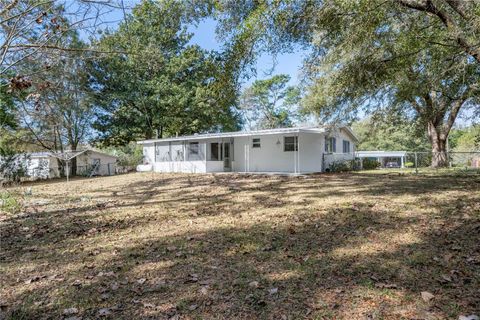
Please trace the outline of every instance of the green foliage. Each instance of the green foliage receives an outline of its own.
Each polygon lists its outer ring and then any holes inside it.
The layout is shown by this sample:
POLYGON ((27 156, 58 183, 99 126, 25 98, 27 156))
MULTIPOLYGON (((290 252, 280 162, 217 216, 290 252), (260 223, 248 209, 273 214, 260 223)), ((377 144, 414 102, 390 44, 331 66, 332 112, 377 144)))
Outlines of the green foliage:
POLYGON ((20 200, 14 195, 10 192, 4 191, 5 192, 0 192, 0 212, 2 211, 10 213, 14 213, 19 212, 22 208, 22 204, 20 200))
POLYGON ((480 125, 476 124, 465 128, 453 129, 451 133, 449 138, 450 146, 451 150, 459 152, 465 152, 480 151, 480 125))
POLYGON ((295 116, 294 108, 298 103, 300 99, 300 92, 298 88, 291 86, 287 86, 290 79, 289 75, 281 74, 262 80, 257 80, 249 87, 245 89, 240 98, 240 107, 244 116, 244 122, 251 128, 259 128, 266 129, 292 126, 295 116))
POLYGON ((328 169, 328 172, 348 172, 353 170, 353 161, 349 160, 339 160, 331 163, 328 169))
POLYGON ((153 138, 157 133, 161 136, 211 131, 232 130, 238 128, 238 120, 235 113, 236 83, 225 70, 225 63, 219 54, 203 50, 198 46, 187 44, 192 36, 187 31, 186 25, 189 21, 187 4, 177 1, 163 1, 159 2, 150 0, 140 3, 119 27, 118 31, 104 36, 98 45, 103 50, 113 52, 126 52, 127 54, 108 55, 93 62, 90 68, 92 94, 99 109, 94 127, 101 133, 100 137, 104 145, 122 145, 134 140, 153 138))
POLYGON ((117 164, 120 166, 124 166, 129 167, 134 166, 134 167, 141 163, 143 159, 143 151, 142 147, 134 142, 131 142, 123 146, 119 146, 115 147, 112 146, 104 149, 103 151, 118 157, 117 164))
POLYGON ((364 170, 370 170, 377 169, 379 166, 380 168, 380 163, 374 159, 364 158, 362 161, 362 166, 364 170))
POLYGON ((436 156, 432 158, 432 166, 446 166, 445 141, 460 111, 470 108, 478 115, 479 97, 480 51, 477 46, 480 3, 472 1, 465 2, 449 1, 396 1, 392 3, 381 0, 355 1, 334 0, 330 1, 278 1, 268 4, 262 1, 234 3, 228 1, 217 7, 222 24, 221 30, 233 48, 243 48, 237 51, 248 63, 252 64, 252 57, 264 51, 280 52, 292 49, 296 43, 309 47, 311 54, 305 65, 308 88, 303 104, 305 110, 327 121, 342 121, 355 119, 359 113, 378 114, 402 114, 410 119, 415 118, 428 134, 436 156))
POLYGON ((352 128, 359 140, 356 150, 371 151, 381 150, 386 151, 428 151, 430 147, 428 139, 425 133, 419 131, 416 123, 402 118, 394 120, 390 119, 389 121, 376 119, 369 117, 353 123, 352 128))
POLYGON ((17 124, 16 119, 14 113, 14 99, 11 93, 8 92, 8 84, 4 81, 0 81, 0 130, 5 129, 12 129, 16 128, 17 124))

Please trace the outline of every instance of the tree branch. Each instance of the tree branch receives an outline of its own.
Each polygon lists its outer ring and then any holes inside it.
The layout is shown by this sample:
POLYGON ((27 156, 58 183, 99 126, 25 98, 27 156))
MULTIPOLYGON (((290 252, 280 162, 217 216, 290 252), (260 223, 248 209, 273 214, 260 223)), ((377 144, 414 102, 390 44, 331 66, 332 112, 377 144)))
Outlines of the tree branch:
MULTIPOLYGON (((399 4, 405 7, 419 11, 421 11, 432 14, 438 17, 442 22, 445 26, 449 32, 456 40, 458 44, 465 52, 473 57, 476 61, 480 63, 480 51, 477 47, 472 44, 463 36, 461 31, 450 15, 446 12, 436 7, 434 3, 430 0, 420 1, 422 2, 411 0, 396 0, 399 4)), ((452 3, 455 7, 456 0, 451 0, 452 3)))

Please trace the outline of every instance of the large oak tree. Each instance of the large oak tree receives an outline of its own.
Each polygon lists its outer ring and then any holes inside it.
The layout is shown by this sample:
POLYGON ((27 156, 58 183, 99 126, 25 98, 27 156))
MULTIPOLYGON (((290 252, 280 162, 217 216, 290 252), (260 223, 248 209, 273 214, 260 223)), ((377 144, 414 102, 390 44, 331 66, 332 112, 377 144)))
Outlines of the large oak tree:
POLYGON ((422 124, 428 134, 432 147, 432 167, 447 165, 446 142, 449 133, 462 109, 470 108, 473 116, 478 115, 478 108, 480 64, 478 59, 480 15, 480 3, 475 1, 435 0, 402 0, 392 1, 374 0, 352 1, 282 1, 223 1, 215 2, 216 13, 221 25, 220 31, 234 50, 233 59, 239 64, 252 61, 261 51, 280 52, 296 49, 294 45, 302 45, 308 48, 311 54, 305 65, 309 88, 308 95, 304 102, 305 109, 328 120, 351 120, 361 111, 368 113, 402 113, 422 124))

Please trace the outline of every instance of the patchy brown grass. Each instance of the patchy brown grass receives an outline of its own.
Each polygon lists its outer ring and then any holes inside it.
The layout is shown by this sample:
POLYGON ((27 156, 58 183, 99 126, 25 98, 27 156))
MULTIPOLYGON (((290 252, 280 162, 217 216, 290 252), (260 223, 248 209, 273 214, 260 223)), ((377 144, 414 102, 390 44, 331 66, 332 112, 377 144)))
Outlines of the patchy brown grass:
MULTIPOLYGON (((74 180, 69 183, 55 181, 32 184, 32 196, 23 196, 26 208, 18 213, 2 213, 0 222, 1 242, 0 304, 2 315, 9 319, 55 319, 74 316, 85 319, 104 317, 118 319, 456 319, 462 314, 480 313, 480 176, 434 176, 345 174, 292 177, 225 174, 203 175, 138 173, 104 178, 74 180), (424 290, 434 295, 433 299, 425 302, 420 296, 424 290)), ((23 195, 27 185, 8 190, 23 195)))

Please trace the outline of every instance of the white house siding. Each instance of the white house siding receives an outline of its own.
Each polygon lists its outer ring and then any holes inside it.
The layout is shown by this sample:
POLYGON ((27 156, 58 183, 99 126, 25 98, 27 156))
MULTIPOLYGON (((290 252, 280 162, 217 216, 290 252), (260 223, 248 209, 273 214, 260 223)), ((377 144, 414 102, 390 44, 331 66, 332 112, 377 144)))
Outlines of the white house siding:
POLYGON ((116 162, 117 158, 113 156, 106 154, 93 151, 87 151, 77 156, 77 173, 81 173, 84 172, 88 173, 94 164, 95 159, 100 159, 100 164, 96 170, 95 175, 114 175, 116 171, 116 162))
POLYGON ((325 136, 322 136, 322 150, 325 154, 324 155, 324 161, 325 169, 328 169, 332 163, 342 161, 353 160, 354 158, 355 147, 355 143, 350 135, 344 129, 340 129, 329 133, 328 137, 336 137, 336 153, 327 153, 325 151, 325 136), (350 141, 350 153, 343 153, 343 140, 350 141))
POLYGON ((153 170, 159 172, 221 172, 225 171, 240 172, 274 172, 307 173, 324 171, 323 164, 327 168, 334 161, 341 159, 354 159, 354 137, 345 129, 330 132, 329 136, 336 136, 336 150, 335 154, 325 153, 325 134, 314 130, 306 130, 298 132, 290 132, 260 133, 256 135, 245 135, 241 134, 222 137, 201 138, 189 137, 185 140, 159 141, 155 143, 147 141, 143 142, 145 160, 144 164, 153 164, 153 170), (230 158, 231 158, 231 170, 224 169, 225 163, 219 154, 219 160, 213 160, 211 156, 211 143, 228 143, 232 143, 230 158), (284 151, 284 137, 298 137, 298 151, 284 151), (199 155, 189 155, 188 150, 189 143, 195 141, 199 143, 199 155), (343 140, 350 141, 350 153, 343 154, 343 140), (260 139, 260 148, 253 148, 252 143, 255 138, 260 139))
POLYGON ((144 163, 147 164, 153 164, 155 161, 155 152, 154 143, 148 143, 143 145, 143 149, 144 163))
POLYGON ((301 147, 302 133, 264 135, 244 137, 236 137, 234 144, 235 160, 233 164, 234 171, 243 172, 305 172, 302 168, 302 154, 301 147), (284 137, 299 136, 299 152, 291 151, 284 151, 284 137), (260 138, 260 148, 252 148, 252 140, 256 138, 260 138))
POLYGON ((26 176, 33 178, 44 179, 46 179, 51 178, 50 165, 50 159, 47 157, 35 157, 28 160, 27 159, 26 172, 26 176))

